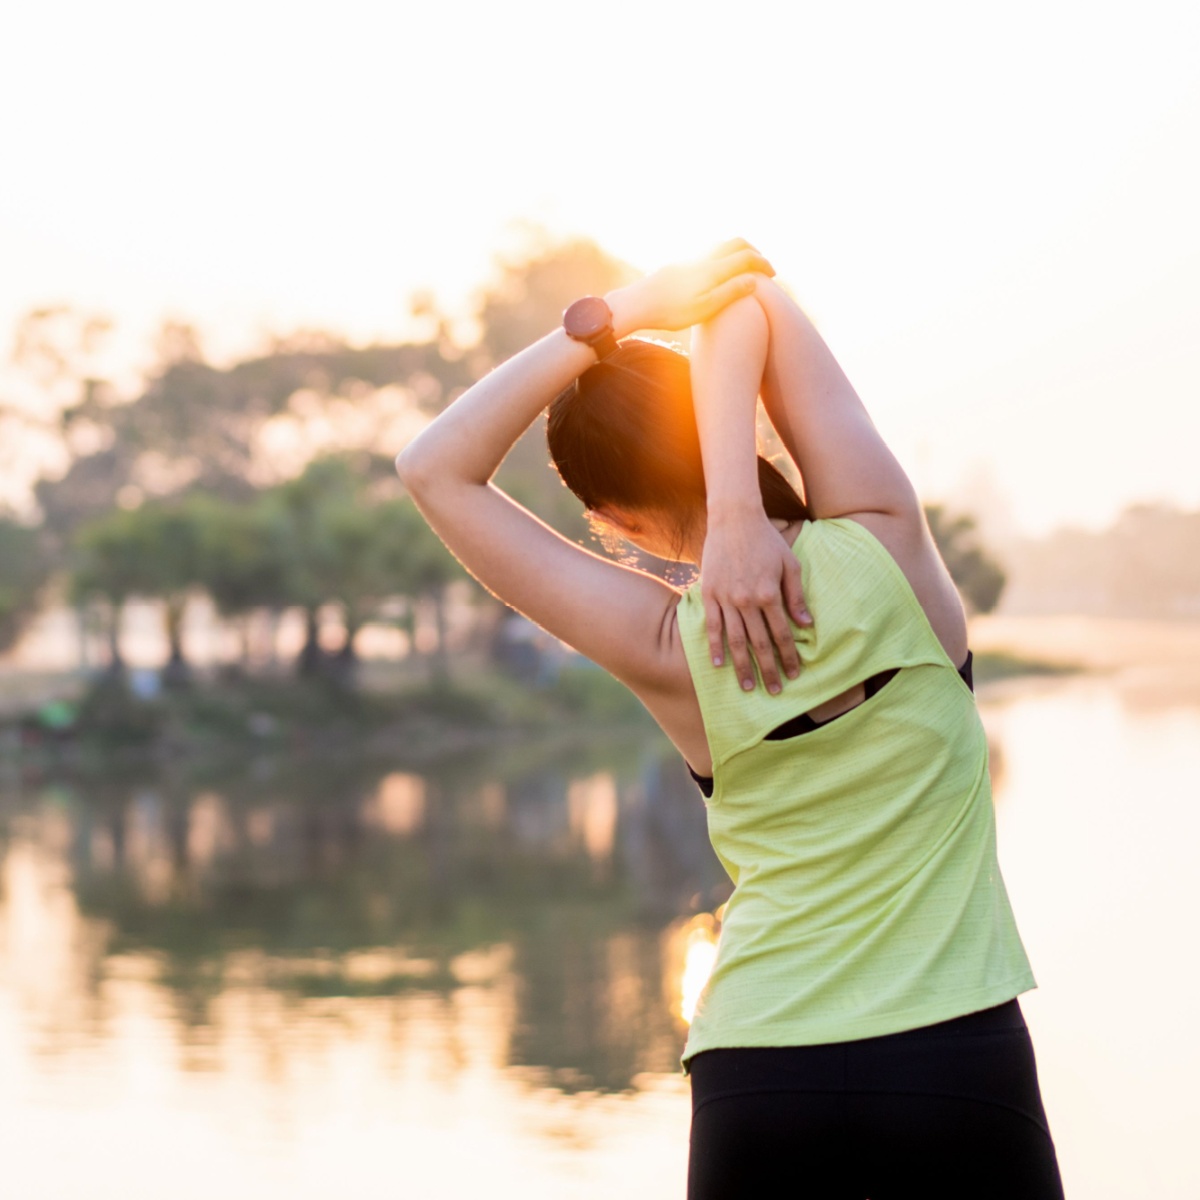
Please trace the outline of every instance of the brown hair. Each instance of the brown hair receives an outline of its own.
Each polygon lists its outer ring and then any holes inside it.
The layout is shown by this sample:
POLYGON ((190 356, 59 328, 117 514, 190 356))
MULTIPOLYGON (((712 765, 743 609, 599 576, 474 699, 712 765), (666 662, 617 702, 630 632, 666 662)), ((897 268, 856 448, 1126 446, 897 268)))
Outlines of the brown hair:
MULTIPOLYGON (((685 355, 663 344, 628 338, 617 350, 590 368, 552 402, 548 413, 547 436, 550 453, 564 483, 590 510, 608 504, 663 513, 674 520, 681 542, 707 499, 699 439, 692 399, 689 361, 685 355)), ((758 458, 758 481, 767 516, 792 521, 808 519, 808 507, 780 471, 760 454, 758 458)))

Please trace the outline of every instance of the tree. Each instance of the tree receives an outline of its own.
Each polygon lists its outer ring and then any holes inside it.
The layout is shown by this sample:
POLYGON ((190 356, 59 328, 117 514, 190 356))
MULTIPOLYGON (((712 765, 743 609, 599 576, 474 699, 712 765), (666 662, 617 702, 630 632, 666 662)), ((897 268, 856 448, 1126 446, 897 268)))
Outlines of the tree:
MULTIPOLYGON (((559 325, 566 306, 583 295, 601 295, 631 281, 637 275, 633 268, 611 256, 590 240, 580 238, 556 242, 542 235, 531 240, 523 256, 501 262, 496 280, 480 295, 476 315, 482 329, 481 345, 487 365, 495 365, 516 353, 559 325)), ((499 473, 498 482, 511 496, 534 510, 555 529, 572 540, 588 541, 593 537, 576 498, 564 486, 549 463, 543 422, 539 421, 513 446, 499 473)))
POLYGON ((107 624, 110 674, 123 674, 125 665, 120 643, 121 616, 125 604, 137 588, 140 555, 142 550, 135 528, 136 514, 118 509, 83 526, 73 538, 70 593, 74 602, 82 605, 98 597, 108 605, 107 624))
POLYGON ((464 577, 464 572, 408 501, 379 496, 370 476, 378 461, 360 463, 358 470, 345 457, 329 457, 313 461, 300 476, 271 490, 263 499, 272 541, 282 563, 287 600, 306 612, 306 642, 296 666, 302 675, 314 675, 324 664, 318 641, 320 607, 334 601, 341 606, 346 634, 336 660, 340 670, 353 672, 356 658, 355 643, 358 633, 383 600, 398 595, 429 598, 433 602, 439 633, 434 659, 435 674, 445 677, 445 591, 451 581, 464 577))
POLYGON ((447 641, 448 623, 446 605, 448 588, 454 582, 468 577, 463 568, 428 525, 410 500, 389 505, 386 511, 388 544, 390 548, 391 568, 399 585, 397 591, 410 597, 428 599, 433 608, 437 640, 430 661, 433 678, 438 682, 444 682, 450 677, 447 641))
POLYGON ((47 564, 36 530, 5 517, 0 517, 0 611, 0 653, 8 650, 18 639, 29 619, 37 612, 39 596, 47 578, 47 564))
POLYGON ((314 676, 320 668, 322 655, 319 643, 319 609, 329 598, 331 565, 335 552, 328 540, 328 530, 322 516, 329 505, 353 496, 357 488, 352 474, 344 460, 330 458, 311 462, 301 475, 270 490, 264 497, 265 513, 270 536, 284 564, 284 588, 288 603, 304 609, 306 624, 305 642, 297 660, 297 672, 303 676, 314 676))
POLYGON ((166 682, 183 683, 191 673, 183 655, 182 628, 190 593, 203 579, 203 539, 201 523, 193 506, 186 501, 172 501, 145 504, 136 511, 138 529, 144 550, 139 591, 146 595, 160 597, 163 602, 164 631, 168 640, 169 656, 165 671, 166 682))
POLYGON ((965 514, 953 515, 948 513, 942 505, 927 505, 925 513, 932 535, 953 580, 972 611, 982 613, 991 612, 998 603, 1007 579, 1005 571, 988 553, 979 540, 975 518, 965 514))
POLYGON ((75 542, 78 555, 72 592, 79 598, 98 593, 109 602, 114 618, 110 636, 111 662, 118 670, 122 663, 115 627, 124 603, 133 595, 163 600, 164 633, 170 650, 163 674, 166 682, 176 684, 186 682, 191 672, 183 654, 182 627, 190 592, 202 581, 202 528, 191 503, 173 500, 146 504, 134 510, 119 509, 83 527, 75 542))
POLYGON ((249 661, 248 618, 255 610, 266 609, 276 613, 288 604, 287 569, 279 543, 273 538, 269 512, 261 497, 249 505, 230 502, 198 493, 190 500, 190 507, 199 531, 199 561, 198 580, 209 593, 220 614, 240 624, 243 665, 249 661))
POLYGON ((637 274, 629 265, 609 255, 590 239, 578 238, 555 242, 543 234, 534 235, 520 257, 500 261, 497 279, 481 294, 477 315, 483 331, 481 342, 493 364, 504 361, 554 328, 561 320, 563 311, 573 301, 585 295, 600 295, 631 282, 637 274))

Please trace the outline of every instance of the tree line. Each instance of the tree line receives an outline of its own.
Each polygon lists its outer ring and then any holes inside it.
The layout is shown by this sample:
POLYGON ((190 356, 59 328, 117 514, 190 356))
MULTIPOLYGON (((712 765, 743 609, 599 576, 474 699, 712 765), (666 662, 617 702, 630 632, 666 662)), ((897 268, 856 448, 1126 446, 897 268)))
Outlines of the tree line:
MULTIPOLYGON (((521 256, 496 265, 493 280, 478 294, 473 329, 466 336, 424 298, 413 304, 429 335, 420 341, 353 346, 326 333, 303 332, 276 339, 260 353, 224 366, 207 361, 197 331, 175 322, 162 326, 155 363, 136 394, 128 395, 96 371, 96 347, 111 327, 103 318, 59 307, 30 312, 17 329, 14 367, 57 412, 53 422, 32 418, 0 397, 0 450, 50 439, 67 466, 35 480, 36 522, 0 514, 0 652, 9 649, 45 603, 56 599, 98 616, 105 630, 110 669, 122 673, 121 614, 132 598, 159 601, 167 647, 166 678, 183 680, 188 673, 183 634, 186 607, 198 593, 208 594, 220 618, 246 635, 253 614, 300 610, 307 633, 295 665, 300 675, 353 667, 360 631, 386 606, 428 604, 435 618, 434 670, 445 669, 446 593, 452 583, 468 578, 403 495, 391 463, 404 441, 486 371, 555 324, 568 303, 582 293, 601 293, 628 281, 632 270, 584 239, 554 242, 534 233, 521 256), (318 642, 321 612, 333 608, 341 615, 341 648, 327 655, 318 642)), ((589 536, 582 515, 549 468, 541 430, 532 430, 515 449, 501 474, 503 485, 573 539, 589 536)))
MULTIPOLYGON (((588 241, 540 242, 498 269, 478 298, 473 338, 464 336, 426 300, 413 303, 429 330, 423 341, 355 347, 323 333, 304 333, 277 339, 261 353, 221 367, 207 360, 194 329, 169 323, 160 332, 156 363, 135 395, 126 395, 95 370, 94 346, 108 322, 60 308, 30 312, 17 332, 15 364, 58 408, 58 417, 35 432, 52 438, 67 466, 35 481, 36 523, 0 516, 0 651, 8 649, 50 595, 101 616, 111 671, 124 671, 120 616, 131 598, 159 601, 168 653, 167 679, 188 675, 182 632, 187 605, 199 591, 208 594, 222 620, 241 630, 244 646, 253 614, 301 610, 307 633, 295 667, 301 674, 354 666, 359 632, 391 602, 430 603, 439 633, 435 658, 444 670, 446 589, 466 576, 399 490, 390 459, 410 435, 481 375, 555 325, 568 302, 582 294, 600 294, 629 280, 632 270, 588 241), (341 647, 330 656, 319 646, 320 613, 332 605, 341 615, 341 647)), ((500 483, 571 539, 589 536, 578 506, 549 467, 542 432, 536 427, 517 444, 501 472, 500 483)), ((995 606, 1005 574, 980 546, 971 519, 929 509, 931 526, 960 586, 977 610, 995 606)), ((0 446, 31 432, 18 409, 0 404, 0 446)))

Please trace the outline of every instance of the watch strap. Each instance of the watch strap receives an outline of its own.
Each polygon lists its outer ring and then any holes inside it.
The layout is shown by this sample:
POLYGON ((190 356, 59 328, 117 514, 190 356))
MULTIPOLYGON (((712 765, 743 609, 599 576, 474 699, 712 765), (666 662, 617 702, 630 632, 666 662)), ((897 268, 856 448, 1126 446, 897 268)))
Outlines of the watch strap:
POLYGON ((568 307, 563 316, 563 327, 568 336, 591 347, 596 353, 599 362, 615 351, 619 345, 613 328, 611 311, 605 301, 598 297, 588 296, 577 301, 568 307))
POLYGON ((596 352, 598 361, 602 361, 619 348, 619 343, 616 338, 613 330, 610 326, 587 340, 587 344, 591 346, 596 352))

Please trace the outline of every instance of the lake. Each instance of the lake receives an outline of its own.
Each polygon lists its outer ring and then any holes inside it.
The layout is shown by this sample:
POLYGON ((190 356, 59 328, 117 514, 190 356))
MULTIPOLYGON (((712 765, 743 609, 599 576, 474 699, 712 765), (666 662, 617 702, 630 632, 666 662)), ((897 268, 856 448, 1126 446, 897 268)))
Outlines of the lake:
MULTIPOLYGON (((252 761, 237 777, 158 774, 88 783, 29 778, 10 765, 0 784, 0 1113, 7 1189, 22 1200, 120 1200, 356 1197, 683 1197, 689 1101, 678 1063, 688 1012, 712 956, 714 917, 729 888, 707 845, 701 799, 667 746, 648 737, 579 747, 525 746, 466 756, 422 774, 381 764, 252 761)), ((1200 1196, 1200 1163, 1189 1149, 1200 1114, 1193 1081, 1200 1075, 1200 972, 1194 955, 1200 821, 1200 671, 1169 629, 1152 652, 1103 650, 1082 675, 998 683, 980 695, 992 749, 1002 869, 1041 988, 1023 998, 1069 1195, 1098 1200, 1200 1196)), ((1101 629, 1041 626, 1049 645, 1095 648, 1101 629)))

